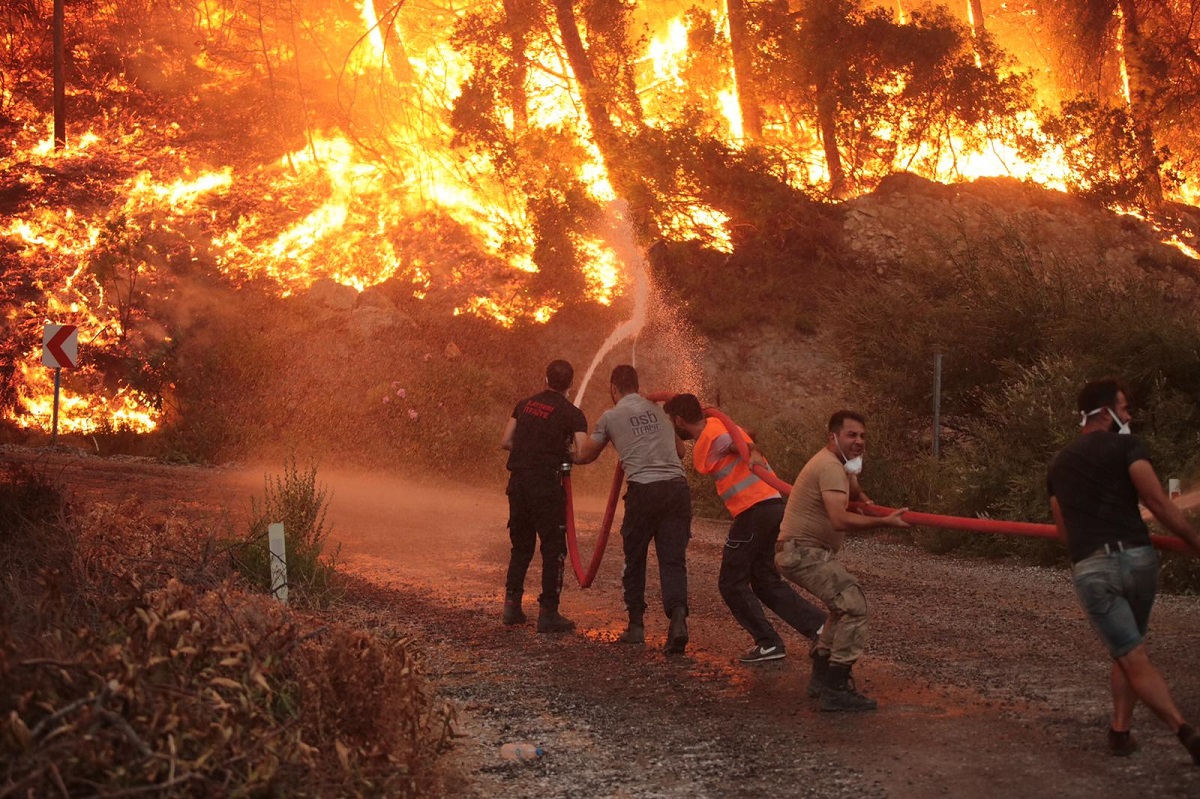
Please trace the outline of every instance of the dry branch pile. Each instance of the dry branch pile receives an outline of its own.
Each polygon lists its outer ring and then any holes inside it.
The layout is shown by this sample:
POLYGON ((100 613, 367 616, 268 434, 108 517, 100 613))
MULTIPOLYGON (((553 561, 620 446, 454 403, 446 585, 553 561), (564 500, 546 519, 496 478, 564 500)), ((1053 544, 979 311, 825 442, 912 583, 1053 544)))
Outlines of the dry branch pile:
POLYGON ((97 506, 85 515, 65 514, 59 521, 72 528, 73 535, 40 538, 36 527, 0 530, 0 606, 0 758, 0 796, 148 796, 276 795, 299 796, 408 796, 420 793, 428 778, 428 764, 448 734, 449 712, 433 704, 404 641, 289 610, 270 598, 243 592, 219 568, 205 537, 190 523, 155 524, 130 507, 97 506), (39 551, 40 542, 53 540, 59 552, 39 551))

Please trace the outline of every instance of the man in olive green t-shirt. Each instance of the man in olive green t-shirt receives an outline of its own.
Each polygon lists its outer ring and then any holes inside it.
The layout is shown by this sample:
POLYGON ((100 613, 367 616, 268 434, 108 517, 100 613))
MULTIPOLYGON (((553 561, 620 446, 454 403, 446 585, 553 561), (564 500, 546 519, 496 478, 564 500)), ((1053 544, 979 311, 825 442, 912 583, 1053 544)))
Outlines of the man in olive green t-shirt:
POLYGON ((878 703, 856 691, 850 678, 851 668, 863 651, 867 630, 867 603, 856 578, 848 573, 837 557, 848 531, 885 527, 908 527, 902 518, 905 508, 884 517, 870 517, 850 511, 850 501, 871 502, 857 482, 865 449, 865 421, 860 414, 844 410, 834 413, 829 422, 827 445, 809 460, 798 475, 787 502, 776 549, 775 563, 781 574, 821 600, 831 614, 812 653, 813 669, 807 693, 819 698, 822 711, 873 711, 878 703))

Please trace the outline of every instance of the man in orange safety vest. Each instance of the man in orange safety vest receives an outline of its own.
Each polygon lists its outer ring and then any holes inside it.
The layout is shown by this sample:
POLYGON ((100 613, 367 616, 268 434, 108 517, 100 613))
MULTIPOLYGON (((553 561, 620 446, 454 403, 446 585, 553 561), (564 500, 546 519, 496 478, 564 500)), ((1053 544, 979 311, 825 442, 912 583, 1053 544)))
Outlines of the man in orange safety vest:
POLYGON ((755 646, 739 658, 744 664, 782 659, 786 655, 783 641, 764 613, 764 604, 813 644, 827 616, 824 612, 801 596, 781 578, 774 564, 775 548, 786 504, 780 493, 752 472, 751 462, 770 469, 762 453, 745 432, 738 427, 749 447, 749 461, 740 457, 731 433, 718 418, 706 418, 696 395, 678 394, 663 405, 681 439, 694 439, 693 462, 698 472, 715 476, 717 491, 733 518, 724 548, 718 581, 719 591, 735 619, 754 638, 755 646))

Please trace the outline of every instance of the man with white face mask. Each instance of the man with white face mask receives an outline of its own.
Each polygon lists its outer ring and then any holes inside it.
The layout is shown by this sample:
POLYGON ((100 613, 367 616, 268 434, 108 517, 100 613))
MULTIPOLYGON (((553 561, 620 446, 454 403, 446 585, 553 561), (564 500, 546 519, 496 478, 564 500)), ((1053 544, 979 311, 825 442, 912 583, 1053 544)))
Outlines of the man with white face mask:
POLYGON ((1076 595, 1113 661, 1110 680, 1114 711, 1107 742, 1112 755, 1129 755, 1138 747, 1130 732, 1133 709, 1140 699, 1173 730, 1196 764, 1200 765, 1200 735, 1188 724, 1173 701, 1166 682, 1150 660, 1144 642, 1151 608, 1155 599, 1159 571, 1158 558, 1138 507, 1139 499, 1160 523, 1200 552, 1200 538, 1178 508, 1170 502, 1139 439, 1129 434, 1128 392, 1118 379, 1108 378, 1087 383, 1078 394, 1081 434, 1055 456, 1048 469, 1047 485, 1056 526, 1070 553, 1076 595))
POLYGON ((863 651, 867 633, 867 602, 856 578, 847 572, 838 557, 847 532, 883 527, 908 527, 902 516, 908 509, 902 509, 884 517, 870 517, 850 511, 850 501, 871 502, 858 484, 865 450, 865 422, 862 416, 846 409, 833 414, 829 422, 827 445, 808 461, 796 479, 786 505, 774 562, 780 573, 821 600, 831 613, 812 653, 813 666, 808 695, 819 698, 821 711, 868 711, 876 709, 877 702, 857 692, 849 674, 863 651))

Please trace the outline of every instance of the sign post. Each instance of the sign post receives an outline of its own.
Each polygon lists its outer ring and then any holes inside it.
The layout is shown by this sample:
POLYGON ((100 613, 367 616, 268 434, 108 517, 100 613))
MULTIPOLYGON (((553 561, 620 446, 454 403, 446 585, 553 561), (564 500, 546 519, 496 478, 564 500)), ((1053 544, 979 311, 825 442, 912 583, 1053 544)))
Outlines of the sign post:
POLYGON ((284 526, 282 523, 271 523, 268 527, 268 538, 270 558, 270 575, 271 593, 283 603, 288 604, 288 591, 284 526))
POLYGON ((42 364, 55 369, 51 445, 56 443, 62 368, 75 368, 78 364, 78 327, 74 325, 60 325, 45 323, 43 331, 43 347, 42 364))

